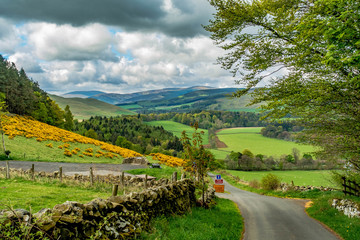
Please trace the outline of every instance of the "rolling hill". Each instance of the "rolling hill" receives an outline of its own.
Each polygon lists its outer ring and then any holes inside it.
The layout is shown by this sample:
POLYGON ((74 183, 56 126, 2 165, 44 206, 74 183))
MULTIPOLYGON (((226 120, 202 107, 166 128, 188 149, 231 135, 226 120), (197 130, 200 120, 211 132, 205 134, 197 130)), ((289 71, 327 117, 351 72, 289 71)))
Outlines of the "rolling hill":
POLYGON ((88 119, 92 116, 104 116, 111 117, 109 116, 130 115, 134 115, 134 112, 114 105, 91 98, 66 98, 54 95, 50 95, 51 99, 55 101, 63 110, 67 104, 69 105, 75 119, 88 119))
POLYGON ((208 87, 192 87, 188 88, 168 88, 164 89, 152 90, 140 92, 125 94, 107 93, 103 93, 91 96, 93 98, 112 104, 127 104, 141 101, 145 101, 164 100, 173 98, 187 93, 204 89, 211 89, 208 87))

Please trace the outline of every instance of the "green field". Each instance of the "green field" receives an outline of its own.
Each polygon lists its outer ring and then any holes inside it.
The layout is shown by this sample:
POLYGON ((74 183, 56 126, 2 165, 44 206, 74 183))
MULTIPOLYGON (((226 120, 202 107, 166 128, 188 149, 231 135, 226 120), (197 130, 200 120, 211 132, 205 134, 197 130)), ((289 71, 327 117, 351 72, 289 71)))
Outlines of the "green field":
POLYGON ((70 145, 69 149, 70 151, 77 147, 82 150, 77 155, 73 155, 70 157, 64 155, 64 149, 60 149, 57 147, 64 144, 63 142, 45 141, 39 142, 32 138, 26 138, 21 136, 17 136, 13 139, 9 139, 5 136, 6 149, 11 151, 10 157, 15 160, 34 161, 64 162, 89 163, 122 163, 122 157, 111 159, 103 156, 98 158, 94 156, 92 157, 87 156, 81 157, 79 155, 88 148, 93 148, 95 156, 97 150, 101 150, 99 146, 89 144, 75 143, 69 143, 70 145), (51 143, 53 144, 53 148, 47 147, 46 144, 51 143))
POLYGON ((55 101, 62 109, 65 109, 66 105, 69 105, 71 111, 75 118, 80 120, 84 119, 88 119, 92 116, 105 116, 109 117, 111 116, 128 115, 132 115, 137 114, 129 110, 110 104, 91 98, 65 98, 53 95, 50 95, 51 99, 55 101))
POLYGON ((256 127, 252 128, 238 128, 224 129, 217 133, 218 138, 228 146, 227 148, 220 148, 216 150, 212 150, 216 157, 216 158, 223 159, 232 151, 241 152, 245 149, 248 149, 255 154, 262 154, 268 156, 280 157, 282 155, 286 154, 291 154, 293 148, 297 148, 301 153, 301 154, 315 151, 316 150, 313 146, 307 145, 303 145, 288 141, 270 138, 265 137, 260 134, 261 127, 256 127))
MULTIPOLYGON (((145 123, 151 126, 163 126, 164 129, 168 131, 173 133, 176 136, 180 138, 181 138, 181 134, 184 129, 190 138, 191 138, 194 131, 195 130, 191 127, 190 126, 179 123, 172 121, 150 121, 152 122, 147 122, 145 123)), ((203 144, 205 145, 209 143, 208 138, 208 131, 205 129, 200 129, 199 127, 198 132, 203 131, 204 131, 203 140, 203 144)))
POLYGON ((241 179, 245 181, 257 180, 260 182, 263 177, 270 173, 278 176, 281 180, 281 182, 287 183, 291 183, 292 180, 296 186, 306 186, 310 185, 315 186, 332 187, 336 188, 336 184, 332 181, 331 176, 331 171, 322 170, 306 171, 296 171, 298 170, 290 171, 246 171, 226 170, 234 176, 238 176, 241 179))
POLYGON ((67 201, 77 201, 83 203, 88 202, 98 197, 106 199, 111 195, 111 188, 106 192, 102 192, 97 189, 88 189, 77 186, 68 186, 64 184, 56 183, 35 182, 18 178, 14 178, 10 179, 0 179, 0 209, 5 209, 9 206, 15 208, 22 208, 36 212, 44 208, 52 208, 57 204, 61 204, 67 201))

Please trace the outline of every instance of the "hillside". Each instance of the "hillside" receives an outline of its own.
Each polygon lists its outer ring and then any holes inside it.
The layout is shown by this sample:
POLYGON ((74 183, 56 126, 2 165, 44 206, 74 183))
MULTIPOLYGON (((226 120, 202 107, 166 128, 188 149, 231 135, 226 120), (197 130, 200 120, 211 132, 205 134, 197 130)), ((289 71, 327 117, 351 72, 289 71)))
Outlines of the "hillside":
POLYGON ((8 137, 5 136, 5 145, 7 150, 11 151, 10 155, 12 159, 23 160, 49 161, 62 162, 102 162, 121 163, 123 157, 141 156, 142 155, 134 151, 116 146, 90 138, 43 123, 32 119, 28 117, 13 115, 13 116, 3 116, 3 126, 4 132, 8 137))
POLYGON ((178 96, 174 95, 172 98, 143 101, 136 101, 125 104, 117 104, 118 106, 141 113, 149 113, 182 112, 188 112, 199 109, 206 110, 233 111, 258 112, 260 104, 258 104, 251 106, 246 106, 250 103, 251 99, 250 95, 248 94, 240 98, 232 98, 231 94, 238 90, 235 88, 218 88, 214 89, 202 89, 186 93, 178 96))
POLYGON ((173 98, 191 92, 204 89, 209 89, 209 87, 191 87, 189 88, 171 88, 152 90, 140 92, 126 94, 106 93, 98 94, 91 97, 111 104, 126 104, 133 103, 141 101, 145 101, 164 100, 173 98))
POLYGON ((105 92, 99 91, 73 91, 62 95, 62 97, 69 98, 86 98, 94 96, 95 95, 102 94, 105 92))
POLYGON ((69 105, 73 115, 75 119, 88 119, 92 116, 107 116, 105 117, 124 115, 134 115, 135 113, 129 110, 104 102, 91 98, 66 98, 54 95, 50 95, 51 99, 55 101, 63 110, 67 104, 69 105))

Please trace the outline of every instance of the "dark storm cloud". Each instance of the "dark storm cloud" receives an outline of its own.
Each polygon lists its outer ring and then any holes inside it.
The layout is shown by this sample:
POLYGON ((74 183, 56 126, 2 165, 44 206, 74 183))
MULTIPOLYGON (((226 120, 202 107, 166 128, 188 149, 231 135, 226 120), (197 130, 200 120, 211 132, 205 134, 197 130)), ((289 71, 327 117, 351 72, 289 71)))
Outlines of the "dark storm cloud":
POLYGON ((0 16, 16 20, 25 21, 29 20, 51 22, 59 24, 71 24, 75 26, 79 26, 95 22, 110 25, 120 26, 125 30, 133 30, 151 31, 155 30, 163 32, 168 35, 190 37, 202 32, 204 32, 200 24, 205 24, 209 16, 209 11, 210 7, 206 0, 199 0, 193 1, 185 0, 181 1, 177 0, 173 0, 173 6, 180 10, 180 14, 175 16, 164 7, 164 0, 64 0, 1 0, 0 16), (202 21, 194 23, 193 21, 198 21, 202 21))

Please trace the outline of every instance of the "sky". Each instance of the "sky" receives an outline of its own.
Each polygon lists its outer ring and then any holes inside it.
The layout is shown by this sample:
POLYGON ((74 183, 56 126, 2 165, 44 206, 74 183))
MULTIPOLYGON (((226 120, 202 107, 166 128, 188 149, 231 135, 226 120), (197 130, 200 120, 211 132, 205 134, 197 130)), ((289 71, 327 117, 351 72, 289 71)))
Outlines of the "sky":
POLYGON ((41 88, 50 93, 60 94, 75 91, 97 90, 112 93, 127 93, 155 89, 178 87, 205 86, 218 87, 237 87, 231 74, 216 64, 216 59, 224 55, 224 51, 215 45, 201 25, 207 25, 215 10, 206 0, 20 0, 0 0, 0 54, 16 65, 18 69, 23 68, 31 79, 39 83, 41 88))

